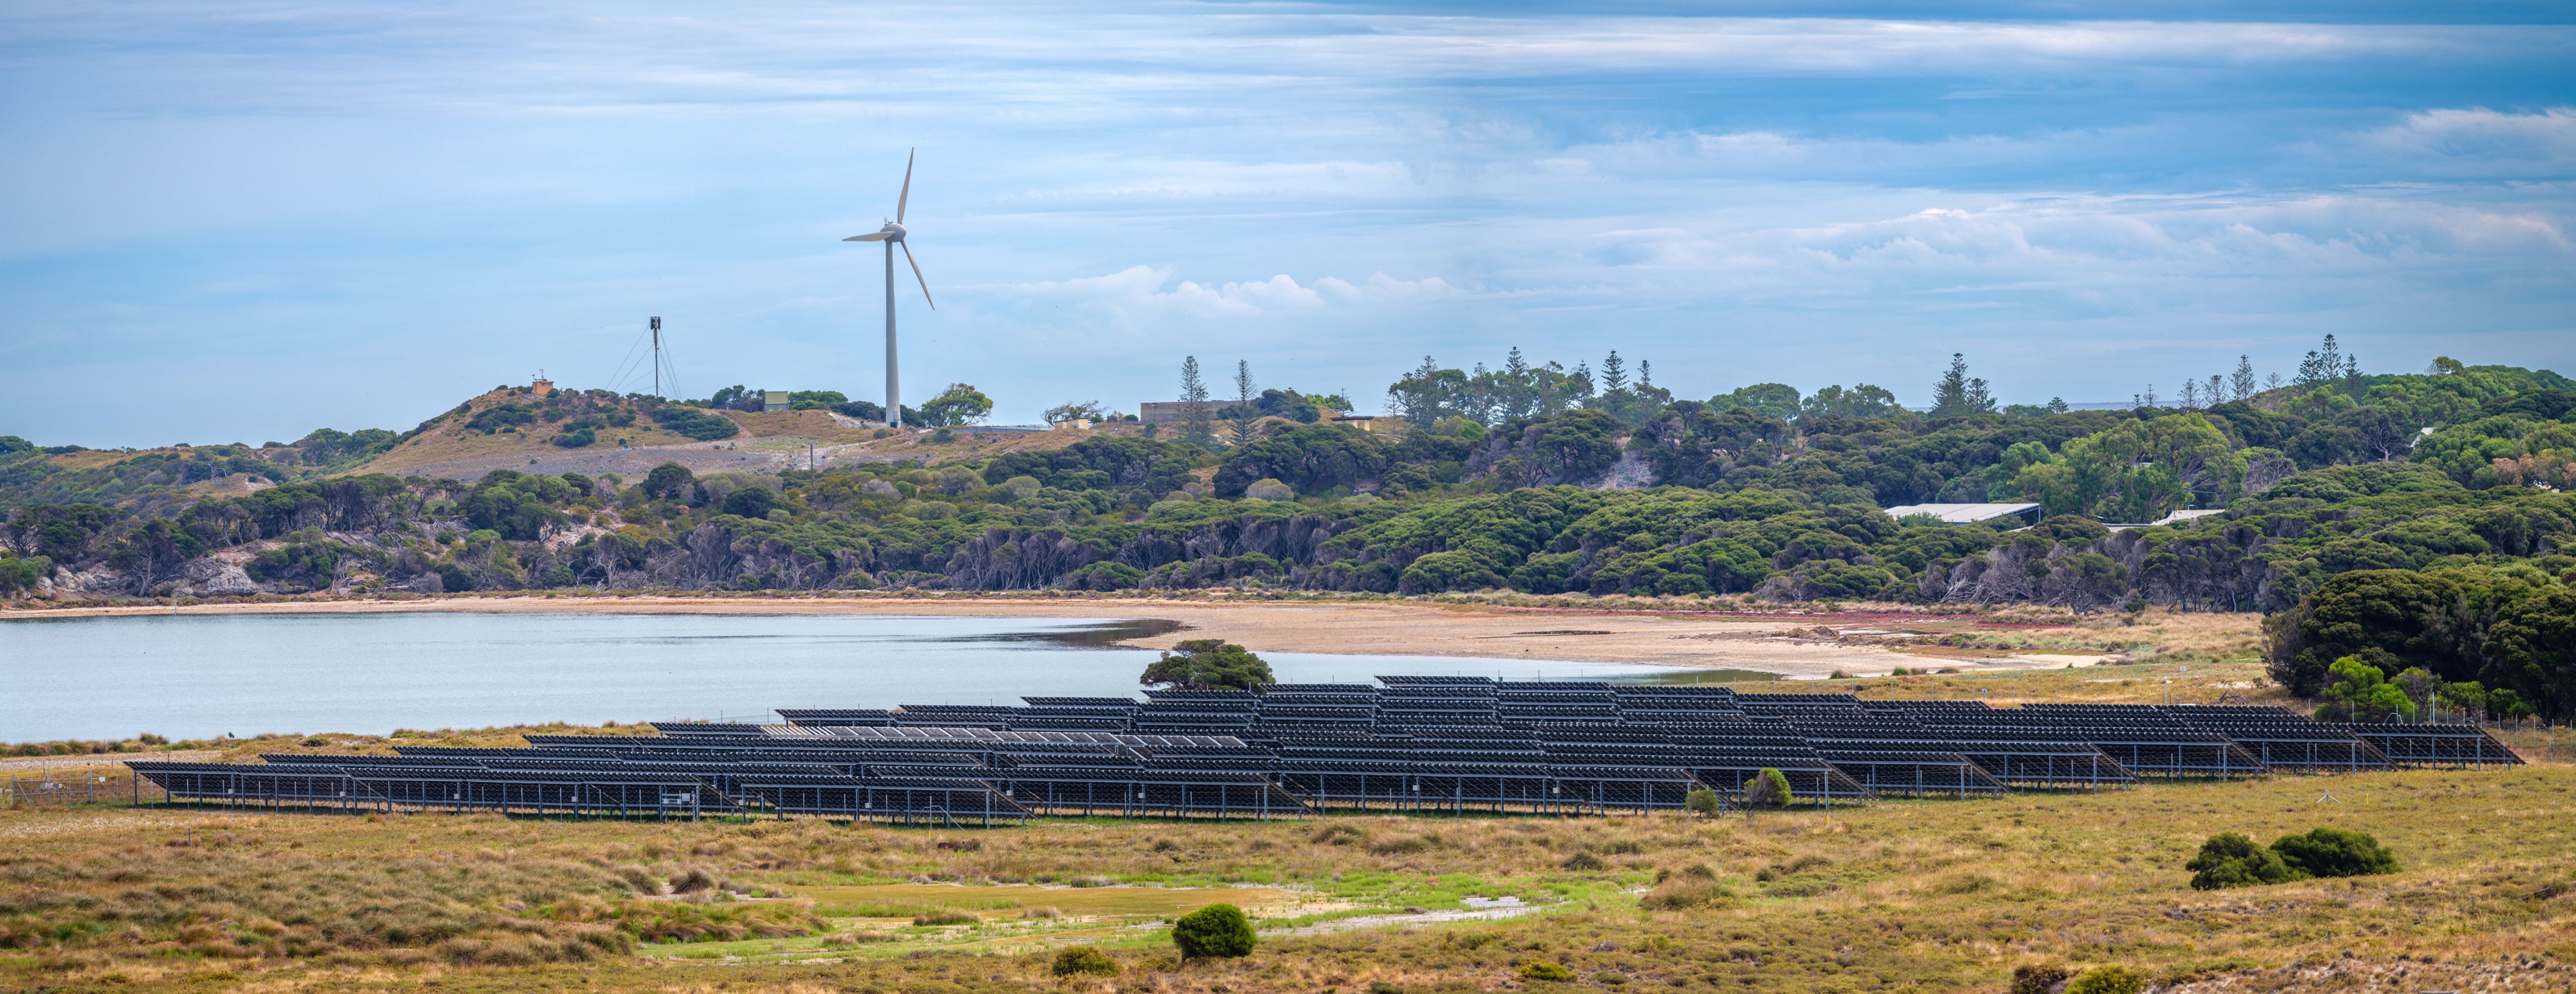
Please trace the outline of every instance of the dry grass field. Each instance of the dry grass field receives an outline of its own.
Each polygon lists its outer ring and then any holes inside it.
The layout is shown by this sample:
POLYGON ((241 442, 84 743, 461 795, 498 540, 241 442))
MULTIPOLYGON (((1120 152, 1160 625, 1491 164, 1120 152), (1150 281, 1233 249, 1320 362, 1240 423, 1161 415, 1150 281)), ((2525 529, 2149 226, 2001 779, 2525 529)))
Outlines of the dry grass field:
MULTIPOLYGON (((2416 771, 2147 786, 2103 793, 2030 793, 1983 801, 1898 801, 1740 817, 1484 818, 1350 816, 1258 823, 1056 821, 988 831, 896 829, 805 820, 686 824, 511 820, 489 815, 309 816, 118 808, 0 812, 0 989, 67 991, 743 991, 1424 992, 1499 989, 1657 991, 2004 991, 2019 964, 2126 965, 2174 991, 2576 990, 2576 776, 2562 731, 2508 734, 2534 764, 2504 771, 2416 771), (2206 835, 2233 830, 2263 840, 2321 825, 2371 832, 2400 857, 2401 873, 2214 892, 2191 891, 2183 865, 2206 835), (1217 900, 1246 906, 1266 931, 1259 951, 1239 961, 1179 963, 1159 922, 1217 900), (1107 949, 1119 974, 1060 981, 1047 969, 1054 951, 1077 942, 1107 949), (1571 981, 1525 980, 1522 970, 1543 962, 1567 968, 1571 981), (1479 918, 1497 897, 1517 897, 1528 913, 1479 918)), ((2203 663, 1912 677, 1799 685, 1875 696, 1976 695, 2004 700, 2156 700, 2173 675, 2178 699, 2206 699, 2252 677, 2252 665, 2203 663)), ((320 735, 261 749, 372 750, 383 740, 320 735)), ((422 742, 508 742, 510 730, 406 735, 422 742)))

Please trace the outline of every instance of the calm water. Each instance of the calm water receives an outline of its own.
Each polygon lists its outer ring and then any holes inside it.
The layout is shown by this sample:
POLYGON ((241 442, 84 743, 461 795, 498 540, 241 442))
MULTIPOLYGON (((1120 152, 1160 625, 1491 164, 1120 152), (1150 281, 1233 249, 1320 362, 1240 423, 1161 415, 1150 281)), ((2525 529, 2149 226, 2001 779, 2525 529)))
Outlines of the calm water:
MULTIPOLYGON (((0 621, 0 741, 121 738, 147 731, 178 738, 326 731, 382 734, 397 728, 475 727, 561 720, 584 723, 687 718, 770 720, 768 709, 806 707, 882 708, 903 704, 1017 704, 1018 695, 1131 695, 1153 651, 1096 646, 1110 619, 392 613, 133 617, 0 621)), ((1498 675, 1516 679, 1642 679, 1670 671, 1652 667, 1505 659, 1264 653, 1282 682, 1359 681, 1376 674, 1498 675)))

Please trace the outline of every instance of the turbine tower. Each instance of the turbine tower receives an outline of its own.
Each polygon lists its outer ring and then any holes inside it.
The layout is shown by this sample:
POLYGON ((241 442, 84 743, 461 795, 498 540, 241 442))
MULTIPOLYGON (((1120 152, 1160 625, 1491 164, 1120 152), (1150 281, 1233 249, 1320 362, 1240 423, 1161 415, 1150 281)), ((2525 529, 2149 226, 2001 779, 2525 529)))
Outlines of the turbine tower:
POLYGON ((907 165, 894 217, 878 231, 842 239, 851 242, 880 241, 886 243, 885 264, 886 298, 886 371, 885 410, 888 427, 902 428, 899 398, 896 326, 895 282, 892 261, 895 247, 900 244, 930 307, 936 309, 919 267, 906 242, 907 229, 903 226, 914 153, 908 150, 907 165))

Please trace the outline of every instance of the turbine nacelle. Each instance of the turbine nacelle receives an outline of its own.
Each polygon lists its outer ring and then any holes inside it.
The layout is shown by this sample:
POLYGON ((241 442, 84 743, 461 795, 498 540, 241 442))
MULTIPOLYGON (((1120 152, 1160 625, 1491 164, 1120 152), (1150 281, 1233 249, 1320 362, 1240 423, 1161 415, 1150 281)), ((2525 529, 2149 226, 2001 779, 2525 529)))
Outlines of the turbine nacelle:
POLYGON ((842 239, 846 241, 882 241, 896 243, 903 242, 908 229, 899 223, 888 220, 880 230, 868 234, 842 239))

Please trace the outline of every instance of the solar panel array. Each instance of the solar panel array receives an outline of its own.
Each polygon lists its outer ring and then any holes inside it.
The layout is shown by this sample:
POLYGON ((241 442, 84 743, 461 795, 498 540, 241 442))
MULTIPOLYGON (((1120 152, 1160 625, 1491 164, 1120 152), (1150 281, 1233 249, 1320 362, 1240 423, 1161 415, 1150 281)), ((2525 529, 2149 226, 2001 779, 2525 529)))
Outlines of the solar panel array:
POLYGON ((2133 784, 2143 777, 2239 777, 2279 770, 2358 770, 2410 765, 2488 766, 2520 762, 2475 725, 2329 725, 2280 708, 2067 704, 1996 708, 1974 701, 1863 701, 1850 694, 1738 693, 1722 688, 1444 677, 1379 677, 1379 684, 1272 684, 1259 692, 1167 689, 1126 697, 1028 697, 1019 705, 909 705, 898 708, 781 710, 785 725, 666 721, 650 736, 531 735, 525 749, 397 747, 395 756, 267 755, 263 764, 129 763, 180 801, 318 809, 441 808, 597 815, 807 814, 912 823, 989 824, 1041 815, 1269 817, 1331 810, 1578 813, 1682 808, 1692 791, 1711 790, 1730 803, 1761 770, 1780 770, 1800 801, 1823 804, 1882 795, 1970 797, 2023 788, 2097 788, 2133 784))

